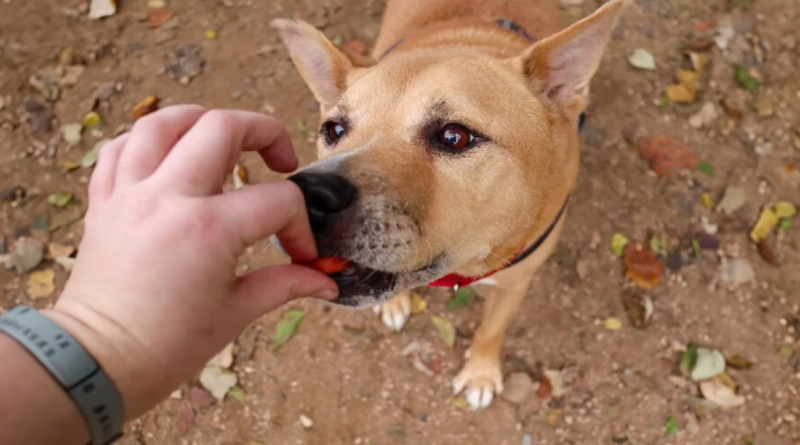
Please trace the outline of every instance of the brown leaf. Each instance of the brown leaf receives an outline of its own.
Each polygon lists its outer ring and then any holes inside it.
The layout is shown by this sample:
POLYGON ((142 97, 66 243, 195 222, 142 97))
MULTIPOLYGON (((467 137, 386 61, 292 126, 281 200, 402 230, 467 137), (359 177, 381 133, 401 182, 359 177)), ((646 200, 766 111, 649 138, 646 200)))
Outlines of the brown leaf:
POLYGON ((752 368, 752 363, 747 359, 739 355, 735 355, 730 357, 726 358, 727 367, 728 366, 735 369, 744 370, 752 368))
POLYGON ((359 55, 365 55, 367 49, 365 43, 359 40, 352 40, 343 44, 342 47, 344 49, 359 55))
POLYGON ((741 122, 744 117, 744 114, 742 110, 734 104, 733 104, 731 100, 726 98, 721 100, 720 103, 723 108, 730 117, 737 123, 741 122))
POLYGON ((159 109, 159 105, 160 99, 156 96, 149 96, 143 100, 135 106, 132 112, 132 116, 134 120, 136 120, 159 109))
POLYGON ((715 29, 716 25, 716 23, 712 20, 707 21, 699 22, 692 27, 692 31, 695 32, 704 32, 709 31, 715 29))
POLYGON ((757 244, 757 249, 763 260, 773 267, 778 267, 780 264, 772 249, 769 244, 765 239, 761 239, 757 244))
POLYGON ((666 177, 671 175, 680 170, 693 170, 697 168, 699 161, 698 157, 691 148, 671 138, 662 136, 655 136, 641 141, 638 145, 638 148, 641 159, 648 163, 652 170, 662 177, 666 177))
POLYGON ((551 382, 547 376, 543 376, 541 383, 537 392, 537 396, 541 399, 551 399, 553 396, 553 390, 551 382))
POLYGON ((203 388, 196 386, 191 389, 189 393, 189 400, 191 404, 197 407, 206 407, 212 405, 216 400, 210 392, 203 388))
POLYGON ((56 288, 54 282, 55 274, 52 269, 45 270, 34 272, 29 276, 27 292, 30 297, 34 299, 43 298, 52 295, 56 288))
POLYGON ((627 277, 638 286, 644 289, 651 289, 660 283, 663 278, 665 270, 665 266, 659 262, 657 256, 650 251, 647 247, 639 243, 631 243, 626 247, 624 255, 624 263, 627 268, 627 277))
POLYGON ((147 16, 148 26, 151 28, 157 28, 165 24, 171 20, 173 16, 173 12, 169 8, 163 7, 162 8, 152 9, 147 9, 147 16))
POLYGON ((191 407, 190 407, 180 414, 178 421, 178 430, 182 435, 186 435, 191 429, 193 425, 195 417, 195 413, 191 407))
POLYGON ((622 302, 629 319, 632 325, 637 328, 644 328, 648 325, 653 313, 653 303, 650 297, 637 294, 627 294, 622 297, 622 302))

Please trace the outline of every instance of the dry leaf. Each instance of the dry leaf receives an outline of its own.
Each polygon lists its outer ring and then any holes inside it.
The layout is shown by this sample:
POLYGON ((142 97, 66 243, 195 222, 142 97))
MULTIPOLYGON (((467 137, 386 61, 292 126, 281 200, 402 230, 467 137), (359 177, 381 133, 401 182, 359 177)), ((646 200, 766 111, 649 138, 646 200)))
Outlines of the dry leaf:
POLYGON ((159 109, 160 99, 156 96, 149 96, 143 100, 135 106, 132 112, 132 118, 136 120, 159 109))
POLYGON ((780 218, 791 218, 797 214, 797 209, 795 205, 789 202, 785 201, 780 201, 774 205, 773 209, 776 215, 780 218))
POLYGON ((80 123, 73 123, 62 126, 62 133, 64 141, 66 142, 68 146, 73 147, 77 145, 81 142, 83 125, 80 123))
POLYGON ((723 197, 716 209, 717 212, 721 212, 730 215, 743 206, 746 202, 746 195, 745 191, 742 187, 734 186, 728 186, 726 189, 723 197))
POLYGON ((117 7, 116 0, 91 0, 89 8, 89 13, 88 17, 91 19, 98 19, 110 16, 115 14, 117 7))
POLYGON ((671 103, 690 103, 694 102, 696 97, 694 93, 688 90, 685 86, 676 84, 668 86, 666 92, 668 98, 671 103))
POLYGON ((48 254, 52 258, 54 258, 63 256, 68 257, 72 255, 76 251, 75 247, 68 245, 64 245, 56 243, 51 243, 47 245, 48 254))
POLYGON ((217 400, 222 401, 229 390, 237 384, 238 380, 237 375, 231 371, 225 370, 217 366, 206 366, 202 371, 199 378, 200 382, 204 388, 208 390, 217 400))
POLYGON ((230 343, 224 348, 214 357, 207 363, 207 366, 217 366, 224 369, 229 369, 233 365, 234 361, 234 344, 230 343))
POLYGON ((613 331, 617 331, 621 330, 623 326, 622 323, 619 318, 613 317, 608 317, 610 318, 606 318, 603 322, 603 326, 607 329, 613 331))
POLYGON ((566 388, 564 378, 564 372, 559 370, 545 370, 544 373, 545 378, 548 380, 551 390, 552 397, 559 397, 563 396, 566 392, 566 388))
POLYGON ((701 201, 704 206, 712 210, 715 206, 715 204, 712 197, 711 196, 708 192, 705 192, 701 194, 701 201))
POLYGON ((645 49, 641 48, 637 48, 628 56, 628 60, 631 65, 636 68, 644 70, 656 70, 656 63, 655 58, 650 52, 645 49))
POLYGON ((745 403, 746 399, 744 396, 738 395, 718 377, 700 383, 700 390, 705 399, 723 408, 729 408, 741 406, 745 403))
POLYGON ((55 273, 51 268, 46 270, 33 272, 29 277, 27 288, 27 292, 30 297, 34 299, 43 298, 52 295, 56 288, 54 283, 55 273))
POLYGON ((627 269, 627 277, 636 285, 644 289, 651 289, 660 283, 663 278, 665 270, 665 266, 659 262, 655 254, 646 247, 639 243, 627 245, 624 254, 624 263, 627 269))
POLYGON ((718 350, 705 348, 697 348, 697 357, 695 365, 691 370, 690 376, 692 380, 697 382, 709 379, 717 376, 725 371, 726 361, 722 353, 718 350))
POLYGON ((417 315, 425 312, 428 306, 428 302, 424 299, 415 293, 411 293, 411 314, 417 315))
POLYGON ((163 7, 162 8, 152 9, 147 9, 147 16, 148 26, 151 28, 157 28, 167 23, 173 18, 173 12, 169 8, 163 7))
POLYGON ((444 342, 451 348, 455 346, 456 336, 455 328, 451 321, 439 316, 433 315, 432 314, 431 319, 437 332, 444 342))
POLYGON ((648 163, 651 169, 659 176, 664 177, 670 176, 680 170, 693 170, 697 168, 699 161, 698 157, 691 148, 671 138, 662 136, 655 136, 641 141, 638 145, 639 153, 641 159, 648 163))
POLYGON ((612 236, 611 245, 612 251, 618 256, 622 256, 624 252, 625 247, 629 244, 629 240, 624 234, 620 233, 616 233, 612 236))
POLYGON ((730 367, 735 369, 744 370, 752 368, 752 362, 745 358, 739 355, 735 355, 730 357, 726 358, 726 364, 730 367))
POLYGON ((758 241, 757 245, 757 249, 762 259, 770 265, 774 267, 778 267, 780 265, 778 260, 768 242, 764 239, 758 241))
POLYGON ((212 40, 217 38, 217 32, 209 29, 204 32, 204 35, 207 39, 212 40))
POLYGON ((757 243, 766 238, 778 223, 779 223, 780 219, 776 213, 771 209, 765 207, 762 211, 750 234, 750 238, 757 243))
POLYGON ((650 297, 636 294, 624 296, 622 300, 623 305, 630 321, 633 326, 640 329, 646 327, 652 317, 654 310, 654 305, 650 297))
POLYGON ((564 412, 560 409, 556 408, 557 409, 552 409, 547 413, 546 420, 548 424, 549 425, 553 427, 556 426, 559 420, 563 413, 564 412))

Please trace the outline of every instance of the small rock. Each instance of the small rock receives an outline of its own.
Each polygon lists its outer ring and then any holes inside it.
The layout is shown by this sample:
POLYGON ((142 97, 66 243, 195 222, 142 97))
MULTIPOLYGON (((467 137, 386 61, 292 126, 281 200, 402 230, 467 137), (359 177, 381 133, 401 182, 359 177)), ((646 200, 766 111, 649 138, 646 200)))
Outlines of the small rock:
POLYGON ((519 404, 529 398, 532 393, 534 388, 534 384, 531 378, 527 373, 521 372, 510 374, 506 380, 502 394, 503 397, 510 402, 519 404))
POLYGON ((75 247, 68 245, 64 245, 56 243, 50 243, 47 245, 47 249, 50 256, 54 258, 63 256, 68 257, 72 255, 76 251, 75 247))
POLYGON ((67 272, 71 272, 77 259, 67 256, 58 256, 53 259, 58 264, 67 272))
POLYGON ((84 72, 86 68, 82 65, 72 65, 64 68, 58 80, 59 85, 64 86, 72 86, 76 85, 79 79, 84 72))
POLYGON ((791 34, 787 34, 789 35, 784 36, 780 41, 783 47, 789 51, 793 51, 797 46, 797 37, 791 34))
POLYGON ((177 389, 170 394, 170 398, 173 399, 179 400, 182 399, 182 391, 179 389, 177 389))
POLYGON ((95 20, 113 15, 116 13, 116 2, 113 0, 91 0, 89 8, 89 18, 95 20))
POLYGON ((643 132, 643 126, 637 122, 629 122, 622 130, 622 135, 624 139, 628 144, 633 145, 637 143, 643 132))
POLYGON ((67 124, 62 127, 62 133, 64 141, 69 145, 67 146, 73 147, 77 145, 81 142, 82 136, 83 125, 80 123, 73 123, 71 124, 67 124))
POLYGON ((199 45, 189 44, 181 47, 175 53, 171 53, 170 57, 172 61, 171 65, 167 67, 166 71, 170 76, 184 84, 186 84, 193 78, 202 73, 205 66, 205 61, 200 55, 200 49, 199 45))
POLYGON ((35 89, 40 92, 45 99, 51 102, 57 101, 60 96, 60 89, 58 85, 58 75, 51 69, 46 69, 33 74, 29 79, 29 84, 35 89))
POLYGON ((32 238, 22 238, 16 242, 13 250, 6 259, 5 267, 8 269, 14 268, 20 274, 26 273, 34 269, 40 264, 44 257, 44 244, 39 240, 32 238))
POLYGON ((714 38, 714 41, 718 48, 722 50, 726 50, 732 38, 736 35, 736 31, 731 27, 724 27, 717 29, 717 34, 714 38))
POLYGON ((37 100, 33 98, 29 98, 24 101, 23 107, 27 114, 27 118, 30 128, 31 133, 35 135, 40 135, 48 133, 52 130, 52 113, 43 105, 37 100))
POLYGON ((737 285, 755 281, 755 272, 747 259, 739 258, 730 259, 723 264, 721 268, 720 278, 723 283, 737 285))
POLYGON ((754 148, 755 153, 761 156, 766 156, 770 155, 773 151, 774 146, 772 142, 766 141, 757 142, 754 148))
POLYGON ((636 68, 644 70, 656 70, 656 62, 654 56, 648 51, 642 48, 638 48, 628 56, 628 60, 631 65, 636 68))
POLYGON ((12 186, 7 188, 0 191, 0 201, 13 202, 25 198, 26 194, 26 190, 20 186, 12 186))
POLYGON ((304 415, 300 415, 299 420, 299 421, 304 428, 308 429, 312 428, 314 424, 313 420, 308 417, 304 415))
POLYGON ((774 115, 774 108, 772 103, 769 98, 765 97, 760 97, 756 104, 756 109, 760 117, 769 117, 774 115))
POLYGON ((532 436, 529 434, 525 434, 522 439, 522 445, 532 445, 532 436))
POLYGON ((703 106, 698 113, 690 117, 689 122, 692 127, 699 129, 705 126, 712 124, 718 117, 718 113, 715 106, 712 102, 706 102, 703 106))
POLYGON ((103 102, 108 102, 113 98, 116 93, 115 87, 113 82, 109 82, 100 86, 95 93, 95 97, 98 101, 103 102))

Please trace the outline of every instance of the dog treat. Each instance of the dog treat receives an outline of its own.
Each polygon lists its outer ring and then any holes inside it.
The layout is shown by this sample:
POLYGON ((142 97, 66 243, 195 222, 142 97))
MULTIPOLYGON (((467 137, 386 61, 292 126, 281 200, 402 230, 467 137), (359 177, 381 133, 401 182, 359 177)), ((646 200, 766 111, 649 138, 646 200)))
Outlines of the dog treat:
POLYGON ((300 262, 296 263, 316 270, 327 275, 332 275, 344 271, 353 264, 352 261, 339 257, 321 257, 314 260, 306 262, 300 262))

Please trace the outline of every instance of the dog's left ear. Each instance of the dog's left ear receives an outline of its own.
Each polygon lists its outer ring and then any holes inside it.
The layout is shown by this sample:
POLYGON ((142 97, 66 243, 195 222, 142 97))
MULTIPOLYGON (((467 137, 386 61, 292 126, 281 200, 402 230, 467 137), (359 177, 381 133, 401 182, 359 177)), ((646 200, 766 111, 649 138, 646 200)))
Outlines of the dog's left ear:
POLYGON ((563 31, 538 42, 517 59, 525 76, 531 80, 534 88, 543 96, 551 99, 568 113, 576 116, 585 109, 588 101, 589 84, 597 69, 618 18, 629 0, 611 0, 593 14, 563 31))
POLYGON ((367 68, 377 63, 374 59, 348 51, 343 51, 335 45, 321 32, 306 22, 283 19, 276 19, 270 24, 281 32, 283 39, 289 50, 292 59, 302 77, 324 109, 333 107, 337 102, 346 88, 348 75, 358 68, 367 68))

